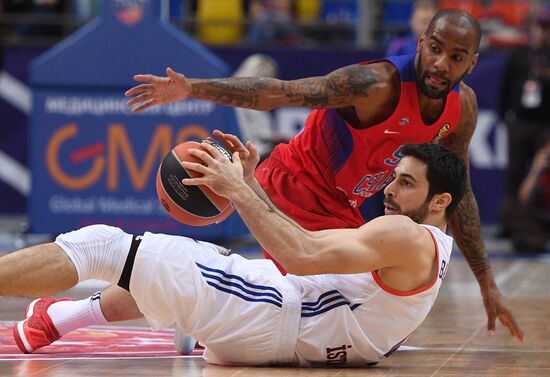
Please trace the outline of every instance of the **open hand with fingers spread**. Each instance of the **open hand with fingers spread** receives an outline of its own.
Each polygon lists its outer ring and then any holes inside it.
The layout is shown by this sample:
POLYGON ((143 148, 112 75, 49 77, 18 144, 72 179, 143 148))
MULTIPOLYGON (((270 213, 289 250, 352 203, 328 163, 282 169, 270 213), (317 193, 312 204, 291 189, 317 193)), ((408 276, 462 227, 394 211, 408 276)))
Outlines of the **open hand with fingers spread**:
POLYGON ((140 112, 152 106, 160 104, 177 102, 188 98, 191 90, 191 85, 188 79, 182 74, 175 72, 170 68, 166 68, 167 77, 161 77, 149 74, 139 74, 134 76, 134 80, 138 81, 143 83, 132 88, 125 92, 125 96, 132 97, 127 103, 130 106, 137 105, 131 110, 136 113, 140 112))

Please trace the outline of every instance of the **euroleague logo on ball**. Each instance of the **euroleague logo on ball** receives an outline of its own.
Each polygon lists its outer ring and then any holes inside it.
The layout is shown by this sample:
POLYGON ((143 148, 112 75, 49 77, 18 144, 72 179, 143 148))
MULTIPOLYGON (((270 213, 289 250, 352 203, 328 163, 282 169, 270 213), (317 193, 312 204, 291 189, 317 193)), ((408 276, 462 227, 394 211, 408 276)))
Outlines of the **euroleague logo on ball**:
POLYGON ((189 149, 197 149, 207 152, 203 145, 208 144, 215 148, 230 161, 232 161, 230 153, 217 143, 210 140, 202 140, 201 143, 190 141, 177 145, 165 156, 158 169, 156 185, 158 198, 163 207, 172 218, 186 225, 201 226, 219 223, 227 218, 234 210, 232 203, 226 198, 218 195, 205 185, 193 186, 187 186, 182 183, 183 179, 200 177, 201 173, 183 167, 182 162, 186 161, 190 162, 201 163, 199 159, 189 154, 189 149))
POLYGON ((219 144, 213 141, 209 140, 202 140, 201 143, 206 144, 208 144, 214 147, 223 155, 229 160, 232 161, 232 158, 230 153, 224 148, 219 144))

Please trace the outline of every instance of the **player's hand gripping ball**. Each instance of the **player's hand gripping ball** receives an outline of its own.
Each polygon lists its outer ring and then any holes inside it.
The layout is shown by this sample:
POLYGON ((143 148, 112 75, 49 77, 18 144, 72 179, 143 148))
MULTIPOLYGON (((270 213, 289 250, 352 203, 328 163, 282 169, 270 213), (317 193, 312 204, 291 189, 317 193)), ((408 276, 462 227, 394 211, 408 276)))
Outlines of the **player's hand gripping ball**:
POLYGON ((234 207, 229 200, 216 194, 206 186, 187 186, 182 183, 182 179, 199 177, 203 175, 193 170, 186 169, 180 164, 184 161, 203 163, 188 153, 189 149, 198 149, 206 151, 202 146, 203 143, 208 143, 216 148, 231 161, 231 156, 221 145, 209 140, 204 140, 200 143, 191 140, 175 146, 164 158, 158 170, 156 183, 157 195, 163 207, 172 218, 184 224, 194 226, 202 226, 220 222, 224 220, 234 211, 234 207))

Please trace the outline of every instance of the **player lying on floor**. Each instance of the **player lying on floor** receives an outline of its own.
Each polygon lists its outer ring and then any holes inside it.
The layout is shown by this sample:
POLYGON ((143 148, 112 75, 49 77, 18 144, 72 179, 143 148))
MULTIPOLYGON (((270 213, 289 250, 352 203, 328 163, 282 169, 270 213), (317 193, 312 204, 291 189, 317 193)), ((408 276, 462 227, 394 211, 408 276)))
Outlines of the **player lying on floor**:
MULTIPOLYGON (((186 162, 186 166, 202 173, 204 177, 185 180, 184 184, 208 186, 217 193, 230 199, 255 237, 290 273, 283 277, 270 260, 248 260, 238 255, 223 256, 215 245, 183 237, 149 233, 139 236, 130 235, 117 228, 104 225, 94 225, 58 236, 54 242, 26 248, 0 258, 0 295, 37 297, 65 290, 86 279, 101 279, 126 288, 126 300, 112 300, 108 294, 93 302, 96 313, 108 321, 119 320, 140 311, 154 329, 176 325, 206 346, 204 357, 210 363, 233 365, 366 366, 379 362, 396 350, 423 321, 432 307, 447 269, 452 247, 452 238, 445 234, 448 217, 461 199, 466 186, 466 172, 463 162, 453 153, 438 144, 405 145, 401 151, 402 157, 394 172, 395 178, 385 189, 385 215, 357 228, 310 231, 303 229, 273 206, 255 181, 244 182, 243 165, 258 163, 258 156, 254 146, 249 143, 233 155, 233 162, 226 159, 214 148, 207 145, 208 153, 194 149, 191 153, 206 165, 186 162)), ((31 352, 60 338, 55 319, 49 315, 66 301, 43 298, 33 301, 27 313, 28 318, 14 325, 14 338, 23 352, 31 352)))

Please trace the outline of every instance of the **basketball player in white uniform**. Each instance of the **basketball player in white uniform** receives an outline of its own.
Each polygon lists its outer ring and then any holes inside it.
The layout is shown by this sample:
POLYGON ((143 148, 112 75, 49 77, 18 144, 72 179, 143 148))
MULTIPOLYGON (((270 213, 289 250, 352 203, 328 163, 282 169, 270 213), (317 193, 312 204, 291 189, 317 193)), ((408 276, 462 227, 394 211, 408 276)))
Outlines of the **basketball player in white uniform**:
MULTIPOLYGON (((124 318, 124 313, 141 312, 155 330, 175 324, 206 346, 204 358, 209 362, 226 365, 366 366, 379 362, 392 353, 422 323, 432 306, 447 269, 453 240, 445 234, 447 218, 463 195, 467 177, 464 165, 456 155, 436 144, 406 145, 401 150, 402 158, 395 169, 395 180, 385 188, 386 214, 356 229, 337 229, 311 232, 300 227, 276 209, 246 172, 258 161, 254 145, 242 146, 237 138, 233 162, 223 158, 215 148, 207 146, 209 154, 195 149, 192 153, 206 164, 185 163, 204 175, 184 182, 193 185, 206 184, 217 193, 230 199, 256 238, 288 271, 290 275, 282 276, 270 260, 247 260, 238 255, 222 256, 215 245, 183 237, 146 233, 142 236, 132 236, 115 227, 96 225, 60 235, 55 242, 27 248, 0 258, 0 296, 42 296, 64 290, 85 279, 102 279, 127 289, 127 302, 109 300, 107 296, 92 301, 96 315, 101 315, 106 322, 124 318)), ((14 325, 14 337, 22 352, 31 352, 56 340, 68 330, 52 315, 71 302, 43 298, 33 301, 27 312, 28 318, 14 325)))

